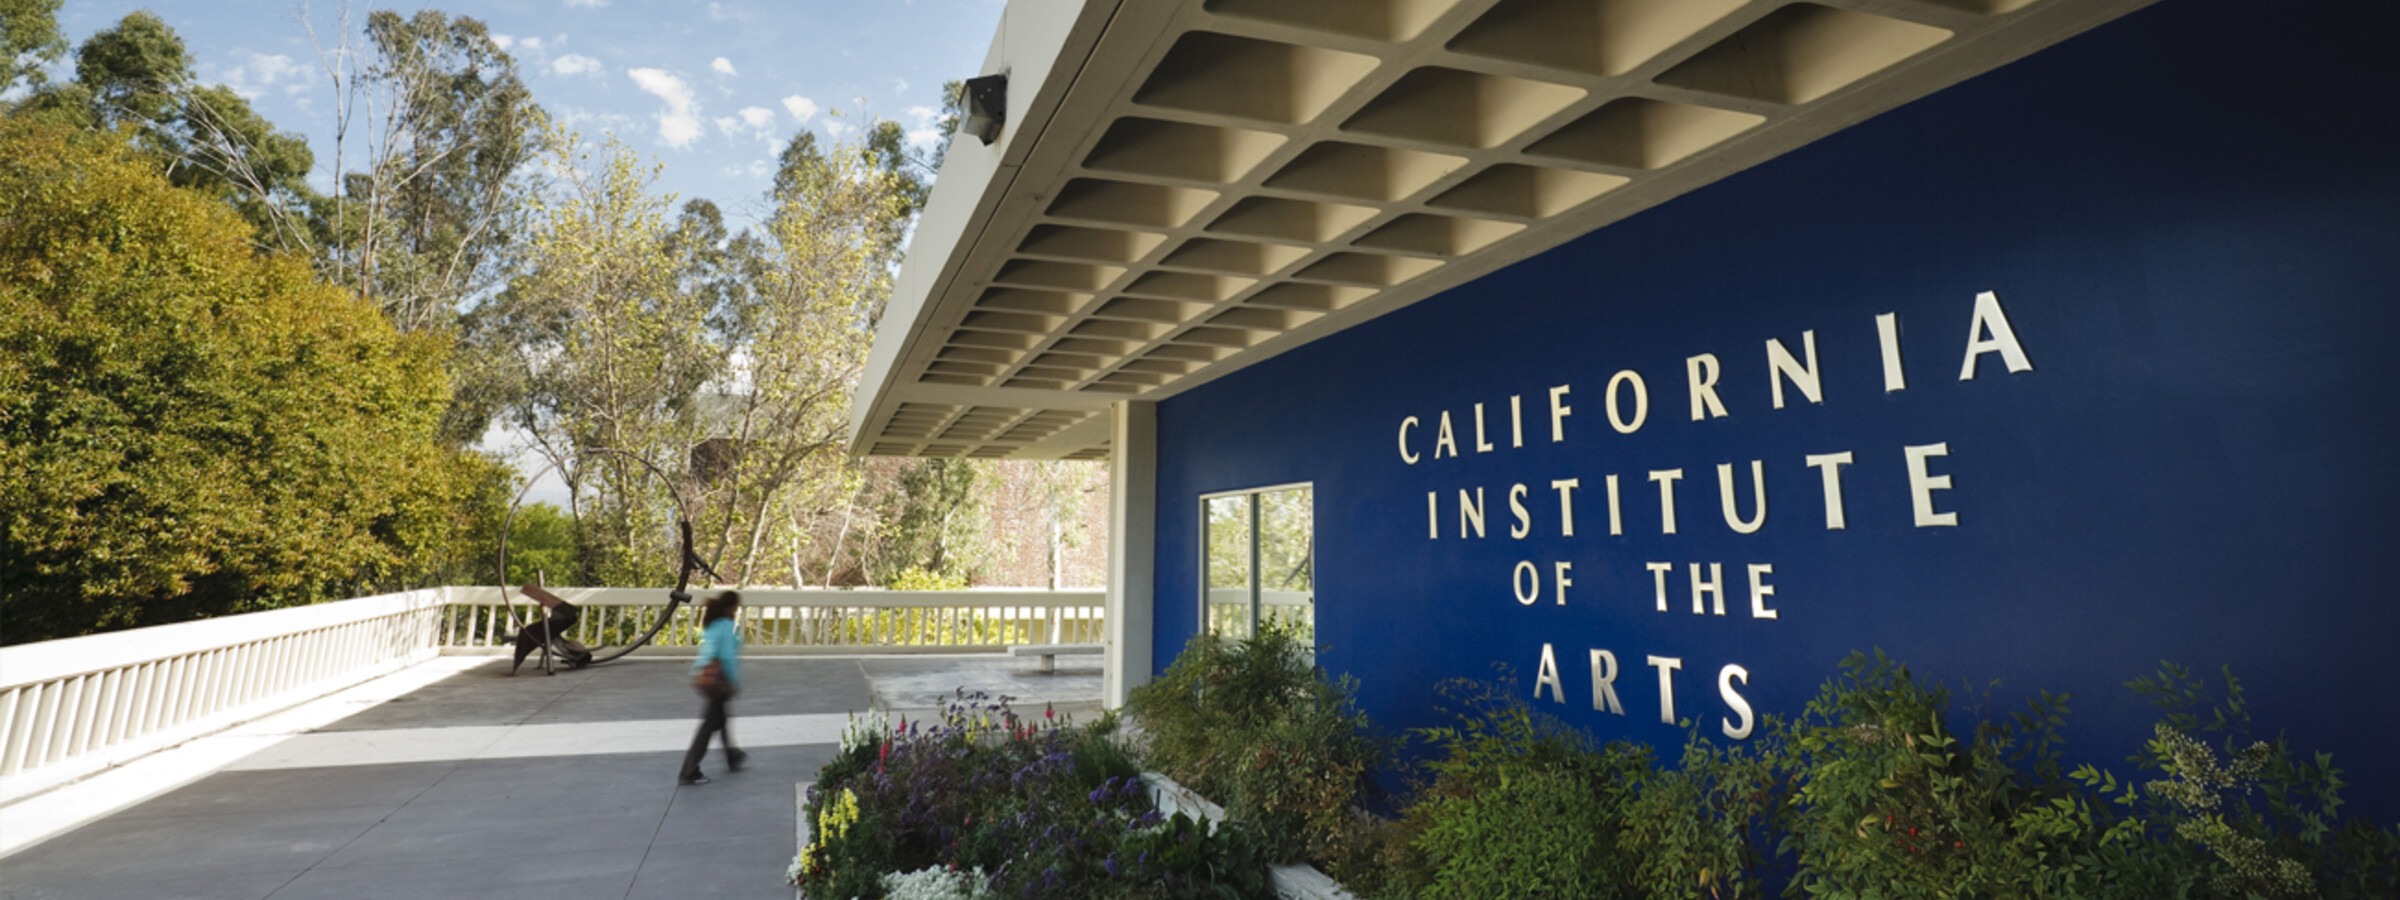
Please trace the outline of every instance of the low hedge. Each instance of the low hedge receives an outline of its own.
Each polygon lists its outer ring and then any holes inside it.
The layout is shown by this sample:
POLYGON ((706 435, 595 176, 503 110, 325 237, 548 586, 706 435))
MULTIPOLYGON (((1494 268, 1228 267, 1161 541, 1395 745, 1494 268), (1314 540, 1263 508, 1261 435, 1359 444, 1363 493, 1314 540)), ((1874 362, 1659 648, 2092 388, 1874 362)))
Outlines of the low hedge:
POLYGON ((1753 739, 1723 746, 1692 731, 1673 766, 1657 765, 1648 746, 1598 742, 1533 708, 1510 683, 1451 682, 1441 688, 1458 721, 1410 735, 1427 752, 1396 820, 1361 813, 1376 805, 1372 777, 1390 749, 1352 704, 1350 682, 1328 680, 1290 636, 1268 634, 1243 642, 1196 638, 1157 682, 1136 692, 1130 707, 1148 732, 1146 763, 1225 803, 1230 817, 1256 827, 1274 857, 1315 861, 1362 896, 1399 900, 1467 898, 1686 898, 1789 897, 2378 898, 2400 897, 2400 832, 2340 813, 2342 776, 2327 754, 2300 755, 2281 737, 2254 737, 2240 682, 2227 672, 2218 688, 2172 664, 2130 686, 2158 705, 2162 718, 2125 779, 2095 764, 2067 769, 2061 757, 2069 697, 2040 693, 2014 714, 1954 729, 1953 693, 1881 654, 1853 654, 1797 717, 1765 717, 1753 739))

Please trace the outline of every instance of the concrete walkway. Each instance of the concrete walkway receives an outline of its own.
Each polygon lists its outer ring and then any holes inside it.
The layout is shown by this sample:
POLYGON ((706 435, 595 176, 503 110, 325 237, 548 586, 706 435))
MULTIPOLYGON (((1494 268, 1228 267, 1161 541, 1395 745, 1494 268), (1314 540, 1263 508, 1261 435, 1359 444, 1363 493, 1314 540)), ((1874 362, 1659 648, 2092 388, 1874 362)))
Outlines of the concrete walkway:
POLYGON ((850 711, 876 709, 931 716, 958 687, 1020 697, 1018 708, 1038 712, 1047 701, 1080 718, 1098 712, 1098 661, 1037 675, 1035 661, 983 656, 757 657, 745 660, 746 690, 734 703, 733 735, 752 756, 744 772, 726 773, 718 752, 705 765, 712 784, 679 789, 673 779, 701 705, 684 678, 688 660, 634 659, 582 672, 508 676, 506 660, 443 658, 256 725, 194 743, 0 810, 0 835, 13 849, 0 860, 0 899, 25 900, 92 898, 247 898, 355 900, 390 897, 595 898, 791 898, 782 876, 795 852, 796 792, 831 755, 850 711))

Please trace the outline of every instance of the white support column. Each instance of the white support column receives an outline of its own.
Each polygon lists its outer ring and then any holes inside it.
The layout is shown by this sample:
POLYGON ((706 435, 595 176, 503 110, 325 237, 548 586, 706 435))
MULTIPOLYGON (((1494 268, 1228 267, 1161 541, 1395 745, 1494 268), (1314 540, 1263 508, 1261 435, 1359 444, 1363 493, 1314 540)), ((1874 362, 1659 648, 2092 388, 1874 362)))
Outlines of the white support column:
POLYGON ((1156 502, 1156 403, 1124 400, 1113 405, 1109 555, 1103 702, 1108 709, 1123 707, 1132 689, 1148 682, 1154 665, 1152 648, 1156 502))

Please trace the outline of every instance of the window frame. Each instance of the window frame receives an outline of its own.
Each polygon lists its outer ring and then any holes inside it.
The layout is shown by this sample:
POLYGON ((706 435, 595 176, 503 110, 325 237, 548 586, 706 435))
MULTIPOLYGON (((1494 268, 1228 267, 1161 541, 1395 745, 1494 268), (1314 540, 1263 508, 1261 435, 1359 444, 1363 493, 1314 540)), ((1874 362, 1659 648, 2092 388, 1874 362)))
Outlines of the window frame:
POLYGON ((1237 497, 1246 497, 1248 608, 1245 636, 1257 635, 1261 616, 1263 594, 1261 514, 1260 496, 1275 492, 1305 489, 1308 493, 1310 545, 1307 550, 1310 577, 1309 604, 1313 611, 1315 600, 1314 538, 1315 526, 1315 489, 1313 481, 1300 481, 1199 494, 1197 508, 1199 542, 1197 606, 1199 632, 1216 636, 1211 611, 1211 546, 1210 509, 1214 501, 1237 497))

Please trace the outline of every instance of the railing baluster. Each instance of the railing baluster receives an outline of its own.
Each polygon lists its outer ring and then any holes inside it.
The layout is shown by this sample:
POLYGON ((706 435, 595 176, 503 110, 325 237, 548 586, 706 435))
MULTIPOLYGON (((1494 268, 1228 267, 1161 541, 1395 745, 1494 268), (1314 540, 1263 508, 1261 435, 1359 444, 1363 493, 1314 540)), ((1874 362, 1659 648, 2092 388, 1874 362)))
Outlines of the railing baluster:
POLYGON ((12 729, 17 734, 7 749, 8 757, 6 768, 11 771, 36 767, 41 764, 42 748, 46 739, 46 724, 61 684, 55 681, 31 685, 26 689, 33 692, 21 701, 22 708, 19 714, 19 724, 12 729))
POLYGON ((214 661, 214 651, 201 651, 190 655, 187 665, 185 687, 178 707, 169 724, 174 726, 205 713, 206 693, 210 688, 209 678, 214 661))
POLYGON ((150 730, 157 730, 172 725, 179 720, 188 687, 189 668, 191 661, 188 655, 175 656, 166 661, 170 682, 162 693, 160 703, 147 724, 150 730))
POLYGON ((118 715, 126 670, 120 666, 102 674, 96 703, 90 704, 89 723, 80 727, 73 752, 80 753, 107 746, 118 715))
POLYGON ((29 699, 29 692, 39 692, 39 684, 10 688, 0 700, 0 777, 15 774, 23 758, 23 740, 26 735, 27 725, 20 713, 29 699))
POLYGON ((110 743, 115 743, 138 737, 144 733, 143 724, 154 698, 157 663, 152 661, 140 664, 133 669, 127 701, 110 737, 110 743))

